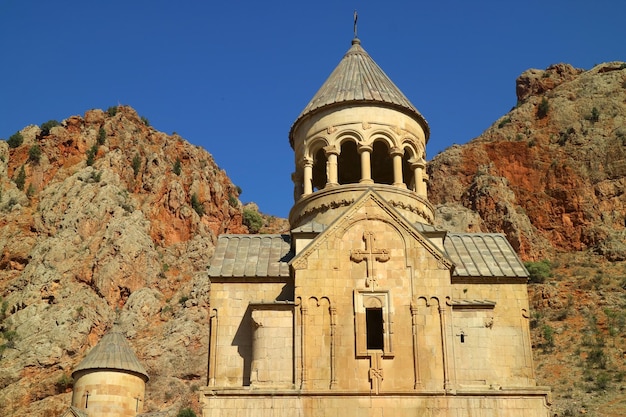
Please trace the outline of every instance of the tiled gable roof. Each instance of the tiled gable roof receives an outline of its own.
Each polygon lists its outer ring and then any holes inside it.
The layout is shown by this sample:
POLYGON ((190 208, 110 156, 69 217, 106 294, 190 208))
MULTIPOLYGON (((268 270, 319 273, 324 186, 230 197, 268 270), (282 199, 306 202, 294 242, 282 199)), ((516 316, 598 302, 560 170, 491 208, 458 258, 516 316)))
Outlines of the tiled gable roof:
POLYGON ((289 277, 289 268, 288 263, 292 256, 290 252, 290 239, 288 235, 274 235, 270 234, 250 235, 227 235, 220 235, 218 240, 208 273, 209 277, 289 277))
MULTIPOLYGON (((289 277, 289 261, 294 257, 290 249, 290 239, 288 235, 220 235, 208 274, 210 277, 241 277, 289 277)), ((452 277, 499 278, 527 278, 528 274, 523 264, 503 234, 487 233, 447 233, 444 242, 445 252, 455 266, 452 277)), ((429 226, 420 232, 428 232, 438 230, 429 226)), ((309 226, 303 226, 304 230, 309 232, 309 226)))
POLYGON ((460 277, 492 277, 527 278, 528 274, 524 266, 503 234, 489 233, 448 233, 444 242, 444 247, 449 257, 456 266, 452 276, 460 277))

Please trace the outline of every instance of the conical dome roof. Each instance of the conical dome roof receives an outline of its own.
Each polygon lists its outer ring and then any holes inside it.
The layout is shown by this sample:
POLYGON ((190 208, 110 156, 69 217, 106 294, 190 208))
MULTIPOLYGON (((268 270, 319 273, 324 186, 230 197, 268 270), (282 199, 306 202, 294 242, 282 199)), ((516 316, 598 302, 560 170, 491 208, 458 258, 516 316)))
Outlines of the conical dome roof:
POLYGON ((125 337, 120 332, 111 332, 104 335, 97 345, 94 347, 74 370, 72 374, 74 376, 77 372, 87 370, 118 370, 130 372, 138 374, 147 382, 149 377, 145 369, 142 365, 129 345, 125 337))
POLYGON ((416 118, 422 126, 427 140, 429 135, 429 128, 426 120, 361 46, 358 38, 352 39, 352 45, 338 65, 299 116, 291 129, 290 136, 290 141, 293 145, 293 135, 294 128, 304 117, 322 108, 335 105, 344 104, 348 102, 363 103, 379 103, 396 108, 416 118))

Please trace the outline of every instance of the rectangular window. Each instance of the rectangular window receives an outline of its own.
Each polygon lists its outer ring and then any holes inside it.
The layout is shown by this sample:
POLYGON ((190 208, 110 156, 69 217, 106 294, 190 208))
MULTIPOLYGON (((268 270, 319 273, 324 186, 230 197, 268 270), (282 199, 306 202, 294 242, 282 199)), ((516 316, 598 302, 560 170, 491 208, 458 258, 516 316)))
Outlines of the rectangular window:
POLYGON ((369 357, 382 351, 383 357, 389 358, 394 356, 392 340, 393 336, 393 308, 389 291, 355 290, 354 295, 355 344, 355 355, 360 358, 369 357))
POLYGON ((367 350, 373 350, 377 349, 382 350, 384 349, 384 339, 383 337, 384 333, 383 326, 383 312, 382 308, 366 308, 366 326, 367 350))

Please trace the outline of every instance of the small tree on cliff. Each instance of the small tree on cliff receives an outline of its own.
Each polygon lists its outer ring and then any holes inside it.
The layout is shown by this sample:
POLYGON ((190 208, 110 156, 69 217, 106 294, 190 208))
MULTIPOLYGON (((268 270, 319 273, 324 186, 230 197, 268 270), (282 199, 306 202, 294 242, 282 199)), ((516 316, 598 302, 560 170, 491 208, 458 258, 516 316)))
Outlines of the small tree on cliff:
POLYGON ((58 126, 61 124, 56 120, 50 120, 46 122, 41 124, 40 129, 41 127, 41 136, 48 136, 52 127, 58 126))
POLYGON ((243 213, 243 224, 246 225, 251 233, 256 233, 260 230, 263 225, 263 218, 259 213, 252 209, 244 208, 243 213))
POLYGON ((191 197, 191 205, 192 207, 196 212, 199 216, 203 216, 205 214, 205 210, 203 205, 200 201, 196 193, 193 193, 191 197))
POLYGON ((24 165, 22 165, 17 175, 14 180, 14 181, 16 185, 19 190, 23 191, 25 183, 26 176, 24 168, 24 165))
POLYGON ((181 162, 180 158, 177 158, 173 166, 173 172, 178 176, 180 176, 182 169, 181 162))
POLYGON ((188 408, 183 408, 178 412, 177 417, 197 417, 195 413, 192 409, 188 408))
POLYGON ((36 144, 29 149, 29 160, 35 163, 39 163, 42 153, 41 148, 36 144))
POLYGON ((19 131, 14 134, 10 136, 7 142, 10 148, 16 148, 23 144, 23 136, 19 131))
POLYGON ((548 101, 547 98, 543 97, 542 100, 538 106, 537 111, 537 118, 542 119, 546 117, 550 109, 550 106, 548 101))
POLYGON ((141 167, 141 159, 139 155, 140 154, 135 154, 132 161, 132 165, 134 177, 137 177, 141 167))

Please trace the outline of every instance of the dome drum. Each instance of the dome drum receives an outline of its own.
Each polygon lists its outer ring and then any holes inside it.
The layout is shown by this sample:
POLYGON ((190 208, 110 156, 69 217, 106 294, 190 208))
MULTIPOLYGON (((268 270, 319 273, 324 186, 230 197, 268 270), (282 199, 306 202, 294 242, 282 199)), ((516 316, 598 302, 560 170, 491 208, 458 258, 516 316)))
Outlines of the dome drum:
POLYGON ((363 185, 384 184, 407 190, 425 199, 427 193, 424 155, 425 143, 425 134, 420 123, 405 114, 390 109, 370 106, 350 106, 342 109, 326 109, 305 120, 296 127, 294 145, 296 161, 296 170, 292 176, 294 183, 294 199, 297 203, 302 198, 324 189, 350 184, 359 184, 363 185))
POLYGON ((428 224, 433 224, 434 218, 434 206, 424 197, 419 196, 412 191, 391 185, 377 184, 347 184, 326 188, 301 198, 292 208, 289 215, 290 228, 294 229, 312 221, 327 225, 337 218, 368 189, 374 190, 409 221, 413 223, 418 222, 428 224))

